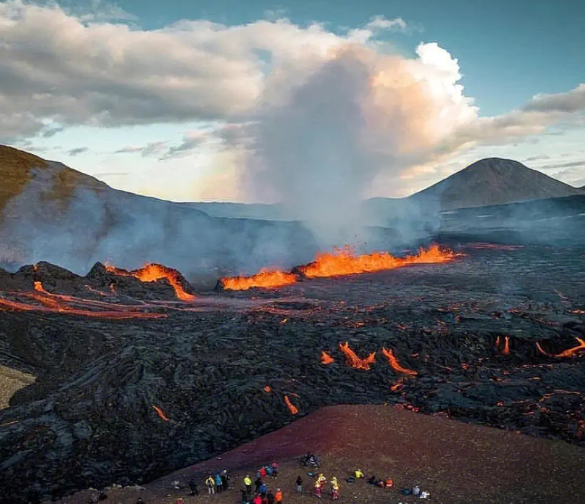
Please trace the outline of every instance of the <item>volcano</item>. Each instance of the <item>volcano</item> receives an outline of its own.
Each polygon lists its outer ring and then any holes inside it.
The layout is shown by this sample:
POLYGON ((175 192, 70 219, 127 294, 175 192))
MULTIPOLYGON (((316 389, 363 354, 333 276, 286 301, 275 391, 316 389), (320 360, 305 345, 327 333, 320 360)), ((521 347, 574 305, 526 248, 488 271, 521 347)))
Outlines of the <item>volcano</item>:
POLYGON ((409 197, 413 201, 423 205, 436 205, 442 210, 450 210, 459 208, 506 204, 530 200, 564 197, 583 194, 582 189, 575 188, 530 168, 514 160, 498 158, 487 158, 478 161, 445 179, 409 197))
MULTIPOLYGON (((30 376, 31 384, 13 392, 8 408, 0 411, 1 503, 17 504, 62 496, 89 487, 142 484, 242 445, 327 406, 347 404, 392 405, 414 413, 441 416, 456 424, 462 422, 492 427, 585 448, 585 255, 560 247, 552 253, 546 247, 478 243, 452 247, 457 260, 343 276, 310 278, 273 290, 201 291, 188 301, 177 298, 176 290, 167 278, 150 281, 95 265, 85 277, 47 263, 26 266, 14 273, 0 272, 0 335, 2 364, 30 376)), ((178 276, 185 291, 194 292, 186 280, 178 276)))

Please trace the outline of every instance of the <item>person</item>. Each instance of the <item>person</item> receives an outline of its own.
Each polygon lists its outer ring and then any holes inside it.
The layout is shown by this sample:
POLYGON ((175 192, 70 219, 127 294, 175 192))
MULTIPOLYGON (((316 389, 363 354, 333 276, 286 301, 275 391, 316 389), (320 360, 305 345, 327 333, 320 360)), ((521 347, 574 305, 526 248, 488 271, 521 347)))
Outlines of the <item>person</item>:
POLYGON ((199 495, 199 492, 198 488, 197 483, 193 477, 189 482, 189 487, 191 492, 190 494, 191 496, 198 495, 199 495))
POLYGON ((142 497, 139 497, 136 502, 136 504, 145 504, 144 499, 143 501, 142 497))
POLYGON ((266 467, 264 467, 264 466, 260 468, 258 472, 259 473, 259 477, 263 479, 267 476, 266 467))
POLYGON ((274 504, 275 500, 275 497, 271 490, 268 490, 267 495, 266 493, 267 504, 274 504))
POLYGON ((336 477, 334 475, 331 479, 331 492, 332 500, 337 500, 339 497, 339 484, 336 477))
POLYGON ((184 504, 184 499, 182 498, 178 498, 175 502, 175 504, 184 504))
POLYGON ((278 465, 276 461, 274 461, 271 466, 272 474, 272 475, 275 479, 278 475, 278 465))
POLYGON ((267 485, 264 483, 263 482, 259 489, 261 497, 265 497, 267 492, 267 485))
POLYGON ((296 480, 296 487, 297 493, 301 494, 303 489, 302 490, 302 485, 303 481, 301 476, 299 474, 296 480))
POLYGON ((317 479, 317 481, 321 486, 325 484, 327 481, 323 473, 320 473, 317 479))
POLYGON ((262 478, 261 477, 257 477, 255 481, 255 493, 258 493, 261 486, 262 486, 263 482, 262 478))
POLYGON ((248 504, 249 500, 249 492, 247 488, 245 487, 244 486, 241 490, 241 504, 248 504))
POLYGON ((357 469, 354 473, 355 479, 365 478, 364 477, 364 475, 361 469, 357 469))
POLYGON ((272 469, 269 465, 265 466, 266 475, 268 476, 272 476, 272 469))
POLYGON ((222 487, 224 491, 227 491, 228 489, 229 479, 226 468, 221 473, 222 487))
POLYGON ((317 498, 321 499, 322 493, 322 488, 321 484, 318 479, 315 483, 314 487, 315 495, 317 498))
POLYGON ((275 504, 282 504, 283 498, 283 493, 281 489, 279 487, 275 495, 275 504))
POLYGON ((249 496, 251 494, 252 486, 252 481, 249 475, 246 475, 244 479, 244 483, 248 494, 249 496))
POLYGON ((208 493, 209 495, 213 495, 215 492, 215 482, 211 475, 209 475, 205 482, 206 485, 208 489, 208 493))
POLYGON ((262 504, 262 500, 259 494, 256 494, 253 500, 253 504, 262 504))
POLYGON ((392 488, 394 483, 392 479, 391 478, 387 478, 385 482, 385 488, 392 488))
POLYGON ((218 471, 215 475, 215 485, 217 493, 221 493, 223 489, 223 485, 221 476, 219 472, 218 471))

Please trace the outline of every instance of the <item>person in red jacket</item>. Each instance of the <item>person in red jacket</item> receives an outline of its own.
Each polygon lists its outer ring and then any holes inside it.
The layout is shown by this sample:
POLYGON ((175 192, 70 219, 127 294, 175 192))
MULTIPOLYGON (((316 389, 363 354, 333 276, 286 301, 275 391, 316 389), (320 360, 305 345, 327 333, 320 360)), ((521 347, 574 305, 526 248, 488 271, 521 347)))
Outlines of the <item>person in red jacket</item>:
POLYGON ((262 500, 259 494, 256 494, 253 500, 253 504, 262 504, 262 500))

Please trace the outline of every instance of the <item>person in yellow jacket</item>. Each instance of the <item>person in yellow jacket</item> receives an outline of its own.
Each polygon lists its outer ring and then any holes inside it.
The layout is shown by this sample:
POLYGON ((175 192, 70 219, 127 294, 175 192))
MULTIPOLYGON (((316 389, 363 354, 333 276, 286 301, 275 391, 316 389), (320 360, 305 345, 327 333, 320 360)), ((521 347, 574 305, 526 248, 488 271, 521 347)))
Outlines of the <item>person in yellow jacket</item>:
POLYGON ((332 500, 336 500, 339 499, 339 484, 336 477, 332 477, 331 482, 331 496, 332 500))
POLYGON ((361 469, 357 469, 354 473, 356 479, 364 478, 364 475, 361 469))
POLYGON ((318 475, 317 481, 321 486, 325 484, 327 481, 324 475, 322 473, 318 475))
POLYGON ((246 492, 249 496, 251 494, 252 488, 252 481, 248 474, 246 475, 244 479, 244 484, 246 488, 246 492))
POLYGON ((209 495, 213 495, 215 492, 215 481, 211 475, 209 475, 205 482, 206 485, 208 489, 208 493, 209 495))

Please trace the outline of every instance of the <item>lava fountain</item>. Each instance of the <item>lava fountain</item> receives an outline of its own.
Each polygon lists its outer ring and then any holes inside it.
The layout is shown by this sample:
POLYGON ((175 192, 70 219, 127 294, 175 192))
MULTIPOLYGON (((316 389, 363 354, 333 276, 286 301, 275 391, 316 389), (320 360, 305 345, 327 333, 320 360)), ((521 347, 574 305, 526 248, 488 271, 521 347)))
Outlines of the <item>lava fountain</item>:
POLYGON ((373 272, 398 268, 415 264, 447 263, 451 261, 456 257, 455 253, 447 249, 442 249, 437 245, 433 245, 427 249, 420 248, 416 255, 402 257, 396 257, 386 252, 374 252, 370 254, 356 255, 350 247, 346 246, 327 253, 318 253, 314 261, 308 264, 296 267, 290 272, 262 269, 258 274, 248 277, 244 276, 226 277, 220 279, 219 283, 225 290, 247 290, 251 288, 276 288, 296 283, 301 277, 310 278, 341 276, 373 272))
POLYGON ((176 297, 183 301, 191 301, 195 300, 195 296, 185 291, 181 281, 181 274, 176 270, 157 263, 148 264, 141 268, 135 270, 129 271, 107 264, 105 266, 107 271, 120 276, 132 276, 143 282, 153 282, 162 279, 166 279, 174 289, 176 297))

